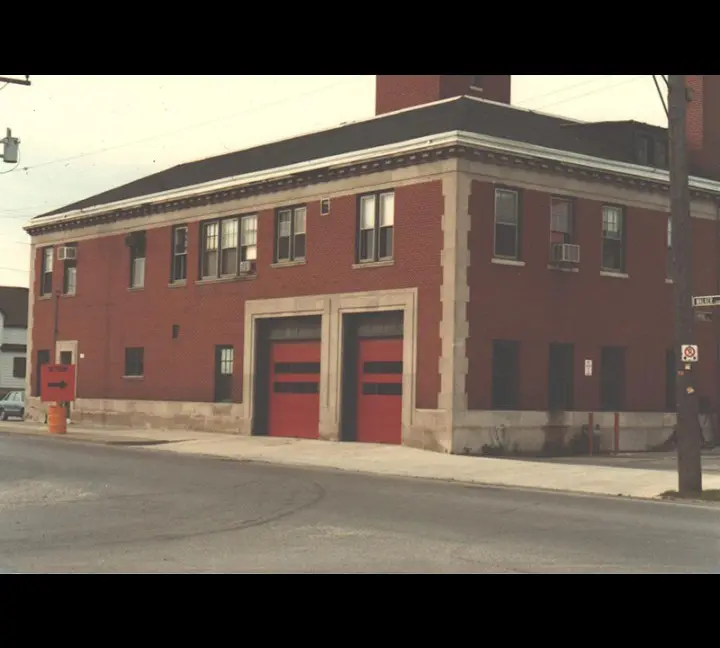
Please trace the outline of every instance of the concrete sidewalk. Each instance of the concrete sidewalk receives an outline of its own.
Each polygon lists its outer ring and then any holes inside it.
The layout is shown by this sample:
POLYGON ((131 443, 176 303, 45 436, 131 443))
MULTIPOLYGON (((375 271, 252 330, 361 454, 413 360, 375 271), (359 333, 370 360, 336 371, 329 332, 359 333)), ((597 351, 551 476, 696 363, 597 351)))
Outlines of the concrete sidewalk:
MULTIPOLYGON (((239 436, 202 432, 96 427, 81 427, 71 425, 67 435, 51 436, 59 442, 78 441, 142 447, 149 451, 220 457, 235 460, 332 469, 380 475, 410 477, 479 484, 646 498, 656 498, 663 492, 677 489, 676 471, 593 465, 574 465, 505 459, 448 455, 397 446, 328 442, 296 439, 239 436)), ((46 426, 25 422, 0 422, 0 432, 16 433, 50 437, 46 426)), ((720 489, 720 474, 705 474, 704 489, 720 489)))

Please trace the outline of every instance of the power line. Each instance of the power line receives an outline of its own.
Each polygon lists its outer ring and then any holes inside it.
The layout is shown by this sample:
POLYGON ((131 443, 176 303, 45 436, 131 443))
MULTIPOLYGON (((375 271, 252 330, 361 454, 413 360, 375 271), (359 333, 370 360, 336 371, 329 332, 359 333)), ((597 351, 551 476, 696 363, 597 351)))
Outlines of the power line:
MULTIPOLYGON (((653 81, 659 97, 666 115, 669 117, 668 107, 664 96, 661 90, 659 83, 657 79, 657 75, 652 75, 653 81)), ((667 80, 666 83, 667 86, 667 80)))
POLYGON ((269 108, 276 105, 281 105, 304 97, 309 96, 337 87, 357 82, 358 77, 352 76, 340 81, 302 93, 267 103, 232 114, 206 121, 193 124, 177 129, 138 140, 108 147, 73 156, 51 160, 20 168, 25 172, 56 164, 74 161, 80 159, 145 143, 183 133, 217 123, 269 108))
POLYGON ((526 104, 549 96, 553 96, 562 92, 585 86, 603 79, 611 78, 616 75, 606 75, 591 79, 580 83, 568 86, 545 93, 531 97, 523 101, 520 105, 526 104))
POLYGON ((555 102, 537 107, 538 110, 558 105, 586 97, 597 93, 602 92, 634 82, 644 77, 646 75, 640 75, 627 79, 620 82, 606 86, 581 94, 577 95, 555 102))

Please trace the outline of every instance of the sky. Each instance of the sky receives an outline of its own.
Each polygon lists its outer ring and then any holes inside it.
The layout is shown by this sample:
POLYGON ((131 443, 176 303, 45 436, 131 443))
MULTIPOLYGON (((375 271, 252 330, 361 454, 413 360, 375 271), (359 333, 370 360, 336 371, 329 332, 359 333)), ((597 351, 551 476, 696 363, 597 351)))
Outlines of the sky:
MULTIPOLYGON (((29 238, 22 228, 32 217, 180 163, 255 146, 259 144, 370 117, 374 114, 374 75, 31 75, 32 86, 0 85, 0 137, 11 127, 13 136, 20 138, 20 160, 18 166, 0 162, 0 285, 27 286, 29 278, 29 238)), ((651 75, 515 75, 512 81, 512 103, 521 107, 588 121, 631 119, 664 126, 667 121, 651 75)))

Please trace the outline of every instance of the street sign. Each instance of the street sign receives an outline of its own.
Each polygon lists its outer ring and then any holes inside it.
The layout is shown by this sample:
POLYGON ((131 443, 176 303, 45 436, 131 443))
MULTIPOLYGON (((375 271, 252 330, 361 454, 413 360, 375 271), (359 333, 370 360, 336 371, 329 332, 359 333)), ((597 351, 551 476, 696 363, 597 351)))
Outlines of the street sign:
POLYGON ((698 361, 698 345, 681 345, 681 361, 685 363, 698 361))
POLYGON ((701 307, 715 307, 720 306, 720 295, 712 295, 710 296, 700 296, 692 298, 692 304, 694 308, 701 307))
POLYGON ((42 402, 69 402, 75 400, 75 365, 54 365, 44 364, 41 369, 41 387, 40 394, 42 402))
POLYGON ((593 361, 588 359, 585 360, 584 369, 584 373, 586 377, 588 377, 592 376, 593 370, 593 361))

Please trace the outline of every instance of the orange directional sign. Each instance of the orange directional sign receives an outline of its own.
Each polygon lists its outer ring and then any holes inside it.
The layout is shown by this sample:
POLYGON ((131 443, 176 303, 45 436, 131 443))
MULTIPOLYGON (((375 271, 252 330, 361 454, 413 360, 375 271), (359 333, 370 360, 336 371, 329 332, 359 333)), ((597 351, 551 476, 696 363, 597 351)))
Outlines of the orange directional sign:
POLYGON ((47 365, 42 365, 41 372, 41 387, 40 394, 42 402, 69 402, 75 400, 75 365, 47 365))

